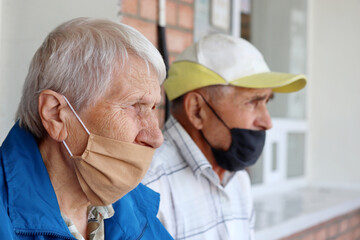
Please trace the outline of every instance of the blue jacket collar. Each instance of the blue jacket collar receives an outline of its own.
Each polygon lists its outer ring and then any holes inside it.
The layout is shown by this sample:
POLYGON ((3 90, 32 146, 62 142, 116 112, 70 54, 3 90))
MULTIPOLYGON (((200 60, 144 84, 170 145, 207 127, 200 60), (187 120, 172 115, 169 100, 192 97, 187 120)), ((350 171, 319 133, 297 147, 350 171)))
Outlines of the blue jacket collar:
MULTIPOLYGON (((154 224, 154 222, 159 220, 156 217, 158 211, 160 199, 160 195, 142 184, 139 184, 136 188, 127 194, 121 199, 112 205, 115 209, 115 213, 113 217, 105 220, 105 236, 112 236, 116 239, 139 239, 142 234, 149 226, 149 224, 154 224)), ((160 221, 159 224, 160 227, 160 221)))
POLYGON ((9 214, 15 231, 22 232, 27 234, 32 233, 39 233, 39 232, 65 236, 73 239, 73 238, 61 216, 56 196, 49 177, 48 173, 44 164, 35 139, 32 134, 15 124, 1 147, 5 174, 8 190, 8 200, 9 214))

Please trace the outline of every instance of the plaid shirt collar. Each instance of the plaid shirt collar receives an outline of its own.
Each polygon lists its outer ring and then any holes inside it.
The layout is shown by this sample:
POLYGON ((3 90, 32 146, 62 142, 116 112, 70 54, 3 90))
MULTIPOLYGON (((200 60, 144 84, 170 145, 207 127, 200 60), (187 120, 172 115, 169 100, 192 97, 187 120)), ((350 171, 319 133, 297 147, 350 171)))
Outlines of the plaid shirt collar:
MULTIPOLYGON (((213 171, 212 166, 193 140, 186 131, 176 119, 171 115, 165 124, 163 132, 165 139, 171 142, 179 148, 179 151, 183 158, 187 163, 194 173, 194 175, 198 178, 201 173, 216 185, 220 185, 220 180, 217 174, 213 171)), ((226 171, 224 176, 222 185, 225 186, 230 180, 234 176, 235 172, 231 173, 231 172, 226 171)))

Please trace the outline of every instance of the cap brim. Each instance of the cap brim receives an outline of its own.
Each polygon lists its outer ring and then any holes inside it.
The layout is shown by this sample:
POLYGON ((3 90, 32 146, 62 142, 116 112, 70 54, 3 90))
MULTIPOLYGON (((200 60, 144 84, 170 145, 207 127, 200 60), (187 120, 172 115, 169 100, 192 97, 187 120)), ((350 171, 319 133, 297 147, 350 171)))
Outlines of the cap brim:
POLYGON ((164 88, 169 100, 171 101, 176 98, 196 89, 208 86, 217 85, 231 85, 239 87, 252 88, 271 88, 275 92, 287 93, 297 91, 305 87, 306 83, 306 77, 303 75, 297 75, 284 73, 268 72, 259 73, 243 77, 230 81, 225 79, 217 73, 197 63, 186 61, 180 61, 172 64, 170 68, 168 77, 164 83, 164 88))
POLYGON ((299 75, 283 73, 273 72, 268 72, 264 73, 261 73, 248 76, 237 79, 228 83, 231 85, 248 88, 271 88, 274 92, 285 93, 293 92, 298 91, 305 87, 306 83, 306 77, 303 75, 299 75))
POLYGON ((228 85, 228 82, 216 73, 201 65, 193 62, 183 61, 181 62, 176 62, 171 65, 168 76, 163 85, 168 98, 171 101, 176 98, 188 92, 201 88, 208 86, 217 85, 228 85))

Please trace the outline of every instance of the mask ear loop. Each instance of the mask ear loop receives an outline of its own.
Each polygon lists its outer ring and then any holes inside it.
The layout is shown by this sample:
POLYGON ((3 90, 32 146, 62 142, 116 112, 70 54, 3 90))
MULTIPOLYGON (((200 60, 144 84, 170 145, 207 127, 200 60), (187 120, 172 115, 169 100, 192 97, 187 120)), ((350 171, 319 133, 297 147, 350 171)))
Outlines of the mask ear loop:
MULTIPOLYGON (((73 108, 72 106, 65 96, 63 95, 64 98, 70 108, 74 114, 85 130, 88 134, 89 136, 90 134, 90 132, 89 131, 84 124, 76 112, 73 108)), ((73 156, 72 152, 71 152, 66 143, 64 139, 62 142, 64 145, 66 149, 70 155, 71 156, 73 156)))
POLYGON ((199 93, 199 94, 202 98, 206 104, 211 110, 218 119, 230 130, 230 128, 216 112, 206 100, 202 95, 202 94, 199 93))
MULTIPOLYGON (((206 104, 214 114, 225 126, 226 127, 231 131, 231 130, 228 125, 224 122, 216 112, 206 100, 202 95, 202 94, 199 93, 199 94, 202 98, 206 104)), ((201 130, 200 131, 200 132, 202 136, 207 143, 211 148, 213 148, 212 146, 207 139, 201 130)))

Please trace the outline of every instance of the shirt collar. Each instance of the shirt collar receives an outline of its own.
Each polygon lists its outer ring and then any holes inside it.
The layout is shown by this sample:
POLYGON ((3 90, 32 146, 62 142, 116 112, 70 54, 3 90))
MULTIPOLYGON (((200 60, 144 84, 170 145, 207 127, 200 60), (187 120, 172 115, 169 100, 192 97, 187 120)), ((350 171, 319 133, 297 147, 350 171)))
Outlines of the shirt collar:
MULTIPOLYGON (((114 210, 111 204, 107 206, 89 206, 88 209, 88 219, 87 234, 88 234, 87 238, 91 240, 98 240, 102 239, 103 240, 105 238, 104 229, 104 219, 108 219, 114 215, 114 210)), ((61 212, 61 215, 69 229, 70 233, 78 240, 84 240, 84 238, 80 233, 76 227, 71 219, 67 217, 64 213, 61 212)))
POLYGON ((164 137, 178 147, 180 153, 194 173, 197 176, 206 169, 211 169, 212 167, 204 155, 193 140, 177 120, 172 116, 170 116, 164 127, 164 137))
POLYGON ((94 215, 99 214, 105 219, 109 218, 113 216, 115 212, 113 207, 110 203, 110 205, 104 206, 92 206, 88 213, 90 213, 94 215), (95 213, 97 214, 94 214, 95 213))
MULTIPOLYGON (((171 114, 165 125, 163 132, 165 139, 171 142, 179 148, 180 153, 194 173, 197 178, 201 174, 205 175, 211 181, 216 185, 220 185, 220 180, 217 174, 213 170, 211 165, 207 159, 190 136, 182 126, 171 114)), ((223 181, 221 185, 225 187, 235 174, 235 172, 230 172, 226 171, 223 181)))

